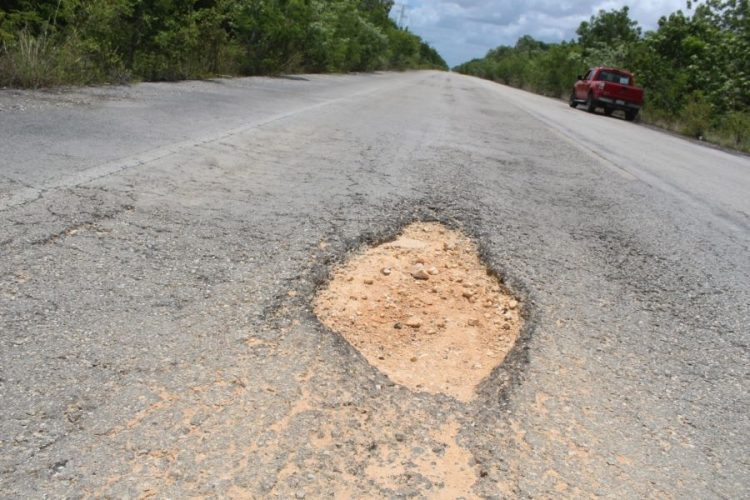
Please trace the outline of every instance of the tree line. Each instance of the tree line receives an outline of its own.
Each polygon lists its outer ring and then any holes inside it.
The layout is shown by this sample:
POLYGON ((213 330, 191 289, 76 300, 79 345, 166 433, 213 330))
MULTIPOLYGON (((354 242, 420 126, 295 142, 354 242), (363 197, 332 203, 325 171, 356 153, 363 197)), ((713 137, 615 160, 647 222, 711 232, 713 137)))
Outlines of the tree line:
POLYGON ((437 51, 408 30, 400 28, 388 15, 394 3, 390 0, 5 0, 0 8, 0 85, 35 87, 63 84, 83 84, 137 80, 175 80, 221 75, 262 75, 304 72, 344 72, 389 69, 448 68, 437 51))
POLYGON ((486 56, 460 65, 455 70, 550 96, 567 98, 578 75, 593 66, 613 66, 627 69, 635 73, 637 83, 646 89, 646 100, 642 113, 642 120, 689 135, 750 151, 750 0, 709 0, 698 3, 687 1, 687 13, 680 10, 660 19, 656 30, 643 33, 637 22, 629 18, 629 7, 601 12, 580 24, 576 32, 578 39, 559 43, 544 43, 529 36, 521 37, 514 46, 501 46, 489 51, 486 56))

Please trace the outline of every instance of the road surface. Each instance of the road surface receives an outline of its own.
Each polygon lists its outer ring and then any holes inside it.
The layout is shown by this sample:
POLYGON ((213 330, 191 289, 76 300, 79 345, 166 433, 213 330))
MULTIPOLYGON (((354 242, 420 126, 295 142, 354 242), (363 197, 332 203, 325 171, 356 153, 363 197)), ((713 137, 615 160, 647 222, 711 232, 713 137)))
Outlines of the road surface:
POLYGON ((472 78, 439 71, 396 74, 239 79, 43 92, 0 90, 0 490, 5 497, 111 496, 354 497, 370 496, 483 497, 750 497, 750 402, 748 341, 750 318, 750 159, 617 119, 569 109, 566 104, 472 78), (522 336, 505 362, 481 383, 472 402, 410 390, 392 382, 313 315, 311 301, 334 267, 366 244, 387 240, 412 221, 440 221, 475 238, 485 262, 519 298, 526 320, 522 336))

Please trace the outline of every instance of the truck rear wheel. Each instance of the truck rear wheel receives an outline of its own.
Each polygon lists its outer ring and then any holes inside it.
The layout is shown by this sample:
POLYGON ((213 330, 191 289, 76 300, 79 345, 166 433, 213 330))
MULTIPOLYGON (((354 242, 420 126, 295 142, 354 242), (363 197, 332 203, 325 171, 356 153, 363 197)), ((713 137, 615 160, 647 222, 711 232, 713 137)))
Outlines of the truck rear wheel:
POLYGON ((628 121, 634 121, 638 115, 639 111, 637 110, 626 110, 625 113, 625 119, 628 121))
POLYGON ((594 113, 596 108, 593 95, 592 93, 589 93, 587 98, 585 110, 590 113, 594 113))

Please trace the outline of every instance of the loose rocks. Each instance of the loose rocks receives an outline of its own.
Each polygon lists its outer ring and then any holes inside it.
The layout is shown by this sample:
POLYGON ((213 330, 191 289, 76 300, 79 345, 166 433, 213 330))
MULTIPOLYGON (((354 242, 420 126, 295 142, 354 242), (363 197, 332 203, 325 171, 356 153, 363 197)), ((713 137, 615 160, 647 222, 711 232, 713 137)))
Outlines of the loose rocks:
POLYGON ((406 325, 412 328, 418 328, 422 325, 422 321, 420 318, 416 317, 410 317, 410 318, 406 320, 406 325))
POLYGON ((418 268, 418 269, 412 272, 412 277, 418 280, 427 280, 430 278, 430 274, 424 269, 422 268, 418 268))

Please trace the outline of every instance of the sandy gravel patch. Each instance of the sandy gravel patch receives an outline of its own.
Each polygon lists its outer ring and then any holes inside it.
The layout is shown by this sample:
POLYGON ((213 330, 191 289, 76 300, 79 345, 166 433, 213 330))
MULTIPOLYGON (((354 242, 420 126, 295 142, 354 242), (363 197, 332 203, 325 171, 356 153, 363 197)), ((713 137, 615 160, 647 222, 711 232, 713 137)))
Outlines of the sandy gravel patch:
POLYGON ((446 394, 463 401, 472 400, 477 384, 502 362, 518 338, 522 323, 518 303, 480 261, 476 246, 467 236, 436 223, 415 223, 408 226, 395 240, 369 249, 351 259, 337 270, 328 286, 317 295, 314 310, 323 323, 340 334, 364 355, 367 360, 395 382, 414 390, 446 394))

